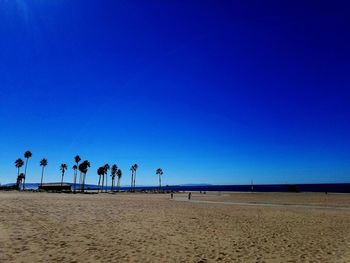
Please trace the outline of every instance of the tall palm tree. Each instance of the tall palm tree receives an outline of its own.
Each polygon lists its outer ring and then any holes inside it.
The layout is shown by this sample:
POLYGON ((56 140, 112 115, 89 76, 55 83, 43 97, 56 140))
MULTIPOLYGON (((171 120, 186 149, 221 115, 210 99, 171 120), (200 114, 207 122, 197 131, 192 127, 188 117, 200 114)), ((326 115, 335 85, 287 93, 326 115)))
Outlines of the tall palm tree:
MULTIPOLYGON (((104 166, 104 170, 105 174, 104 172, 106 179, 105 184, 106 182, 105 192, 107 192, 108 183, 107 182, 108 172, 110 169, 110 167, 108 163, 107 162, 104 166)), ((103 187, 102 188, 103 190, 103 187)))
POLYGON ((130 169, 131 173, 131 182, 130 191, 133 191, 133 182, 134 178, 133 180, 134 176, 134 165, 132 165, 130 169))
POLYGON ((23 181, 23 191, 25 188, 25 180, 27 173, 27 167, 29 159, 30 158, 32 157, 32 153, 30 151, 26 151, 24 154, 24 158, 26 159, 25 168, 24 176, 23 181))
MULTIPOLYGON (((80 163, 78 167, 80 174, 80 180, 79 180, 81 184, 81 181, 82 176, 86 170, 86 165, 83 163, 85 162, 81 163, 80 163)), ((83 185, 80 185, 80 190, 83 191, 82 186, 83 185)))
POLYGON ((101 191, 102 192, 103 192, 105 179, 105 169, 103 165, 102 167, 99 168, 102 168, 101 170, 102 171, 103 168, 103 170, 102 178, 101 191))
POLYGON ((19 176, 20 172, 20 168, 24 165, 24 161, 20 158, 19 158, 15 161, 15 165, 18 171, 17 176, 19 176))
POLYGON ((76 184, 77 174, 78 166, 77 165, 73 165, 73 167, 72 167, 74 171, 74 194, 76 191, 76 184))
POLYGON ((43 182, 44 170, 48 163, 47 159, 43 158, 40 162, 40 166, 42 167, 41 179, 41 183, 40 186, 42 187, 43 182))
POLYGON ((118 167, 115 163, 114 165, 112 165, 111 170, 112 184, 111 189, 112 193, 114 191, 114 187, 115 177, 117 175, 118 167))
POLYGON ((119 168, 117 172, 118 182, 117 184, 118 192, 120 191, 120 181, 122 176, 122 172, 119 168))
POLYGON ((136 174, 138 167, 138 165, 136 164, 134 164, 134 179, 133 186, 135 190, 136 182, 136 174))
MULTIPOLYGON (((75 170, 74 179, 74 193, 76 190, 76 184, 77 174, 79 166, 80 160, 81 162, 81 157, 78 155, 77 154, 74 158, 74 160, 76 164, 77 169, 75 170)), ((82 175, 80 172, 80 175, 79 182, 81 188, 82 180, 82 175)))
POLYGON ((90 162, 87 160, 83 161, 79 166, 79 170, 81 173, 83 179, 82 182, 82 192, 86 191, 85 190, 85 184, 86 176, 88 169, 90 166, 90 162))
POLYGON ((161 177, 163 174, 163 170, 160 168, 159 167, 156 171, 156 173, 159 177, 159 189, 161 189, 161 177))
POLYGON ((100 189, 101 175, 104 179, 104 172, 105 174, 104 167, 99 167, 97 171, 98 177, 99 175, 98 188, 98 192, 100 192, 100 189))
POLYGON ((62 163, 60 167, 61 173, 62 171, 61 182, 61 187, 63 184, 63 180, 65 172, 68 168, 67 164, 63 163, 62 163))

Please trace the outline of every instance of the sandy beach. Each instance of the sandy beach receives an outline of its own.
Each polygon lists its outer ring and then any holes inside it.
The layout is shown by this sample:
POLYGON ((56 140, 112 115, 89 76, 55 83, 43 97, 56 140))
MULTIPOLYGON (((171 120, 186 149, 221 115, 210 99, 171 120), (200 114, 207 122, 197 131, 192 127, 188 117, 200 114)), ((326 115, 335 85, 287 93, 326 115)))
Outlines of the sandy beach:
POLYGON ((201 202, 186 202, 186 194, 175 194, 175 200, 170 200, 170 194, 101 194, 95 195, 10 192, 0 192, 0 262, 350 262, 350 194, 299 194, 278 193, 256 194, 227 194, 221 193, 193 194, 192 200, 201 202), (266 206, 244 205, 247 204, 279 204, 284 206, 266 206), (298 207, 292 204, 307 205, 298 207), (323 209, 318 206, 327 207, 323 209))

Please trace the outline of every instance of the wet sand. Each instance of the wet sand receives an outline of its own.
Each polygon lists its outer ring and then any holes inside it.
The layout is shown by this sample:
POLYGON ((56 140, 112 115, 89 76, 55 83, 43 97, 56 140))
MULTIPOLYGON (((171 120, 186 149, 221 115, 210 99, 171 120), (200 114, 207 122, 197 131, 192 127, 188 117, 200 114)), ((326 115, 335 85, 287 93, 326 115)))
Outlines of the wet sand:
POLYGON ((285 193, 251 194, 227 194, 223 193, 193 194, 192 200, 209 201, 216 203, 177 202, 186 198, 186 194, 175 194, 175 200, 170 200, 170 194, 100 194, 96 195, 0 192, 0 262, 350 262, 350 211, 346 210, 281 206, 273 207, 234 205, 228 205, 222 202, 232 202, 274 204, 295 204, 334 207, 350 207, 350 195, 328 194, 291 194, 285 193))

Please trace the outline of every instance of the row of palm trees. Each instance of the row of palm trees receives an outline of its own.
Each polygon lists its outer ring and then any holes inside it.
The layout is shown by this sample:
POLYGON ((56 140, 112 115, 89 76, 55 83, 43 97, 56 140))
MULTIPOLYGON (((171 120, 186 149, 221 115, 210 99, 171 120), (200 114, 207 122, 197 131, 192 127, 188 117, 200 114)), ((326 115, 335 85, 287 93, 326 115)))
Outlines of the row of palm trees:
MULTIPOLYGON (((122 175, 122 172, 115 163, 111 168, 107 162, 105 165, 98 168, 97 171, 97 175, 99 176, 98 185, 98 192, 107 192, 107 185, 108 171, 111 170, 111 174, 110 175, 112 180, 111 187, 111 191, 115 191, 115 177, 117 177, 117 190, 120 191, 120 183, 122 175)), ((90 162, 87 160, 81 162, 81 158, 78 154, 74 158, 75 165, 74 163, 73 168, 73 191, 76 192, 77 190, 76 186, 77 182, 78 171, 80 172, 79 177, 80 191, 83 192, 85 191, 85 187, 86 175, 90 166, 90 162)), ((15 161, 15 165, 17 169, 17 179, 16 183, 17 189, 20 189, 21 185, 23 190, 25 190, 25 182, 27 171, 28 159, 32 157, 32 153, 29 150, 24 153, 25 162, 20 158, 15 161), (25 170, 24 173, 20 173, 20 169, 22 168, 25 163, 25 170)), ((136 181, 136 173, 138 168, 138 164, 133 164, 130 169, 131 171, 131 191, 135 191, 136 181)), ((44 158, 40 161, 40 165, 42 168, 41 175, 41 179, 40 186, 43 186, 43 181, 45 168, 48 164, 48 160, 44 158)), ((63 162, 60 166, 61 176, 61 187, 63 184, 64 176, 69 166, 63 162)), ((159 188, 161 188, 161 177, 163 174, 162 168, 157 168, 156 173, 159 177, 159 188)))
POLYGON ((111 186, 111 191, 114 191, 115 189, 115 179, 116 175, 118 179, 117 183, 117 187, 118 191, 120 190, 120 181, 122 176, 122 172, 115 163, 111 168, 110 168, 109 164, 105 164, 105 165, 100 167, 97 169, 97 173, 99 177, 98 186, 98 192, 103 192, 103 191, 107 192, 107 180, 108 176, 107 175, 109 170, 111 170, 111 177, 112 181, 111 186), (102 178, 102 185, 101 182, 101 176, 102 178))

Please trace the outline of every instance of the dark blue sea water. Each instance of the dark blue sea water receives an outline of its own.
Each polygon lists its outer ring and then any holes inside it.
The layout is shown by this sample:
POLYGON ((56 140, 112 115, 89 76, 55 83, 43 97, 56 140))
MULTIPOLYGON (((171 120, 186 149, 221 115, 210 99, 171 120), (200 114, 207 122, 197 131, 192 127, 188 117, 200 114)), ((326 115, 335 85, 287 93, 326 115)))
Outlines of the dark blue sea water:
MULTIPOLYGON (((350 183, 336 183, 334 184, 277 184, 255 185, 189 185, 178 185, 166 186, 162 187, 162 190, 171 191, 206 191, 239 192, 252 192, 250 191, 259 192, 317 192, 350 193, 350 183)), ((151 186, 141 186, 136 188, 136 190, 143 190, 147 191, 156 190, 160 187, 151 186)), ((26 184, 26 189, 30 189, 34 190, 38 189, 39 184, 35 183, 33 184, 26 184)), ((87 190, 97 190, 97 185, 86 185, 85 188, 87 190)), ((130 190, 130 187, 125 187, 125 186, 120 189, 126 191, 130 190)), ((77 185, 77 189, 79 189, 81 185, 77 185)), ((110 190, 110 187, 107 188, 110 190)))
POLYGON ((234 191, 243 192, 252 192, 250 191, 259 192, 325 192, 346 193, 350 193, 350 183, 346 183, 342 184, 290 184, 292 185, 284 184, 256 185, 216 185, 194 186, 170 186, 166 189, 172 190, 183 191, 215 191, 236 192, 234 191))

